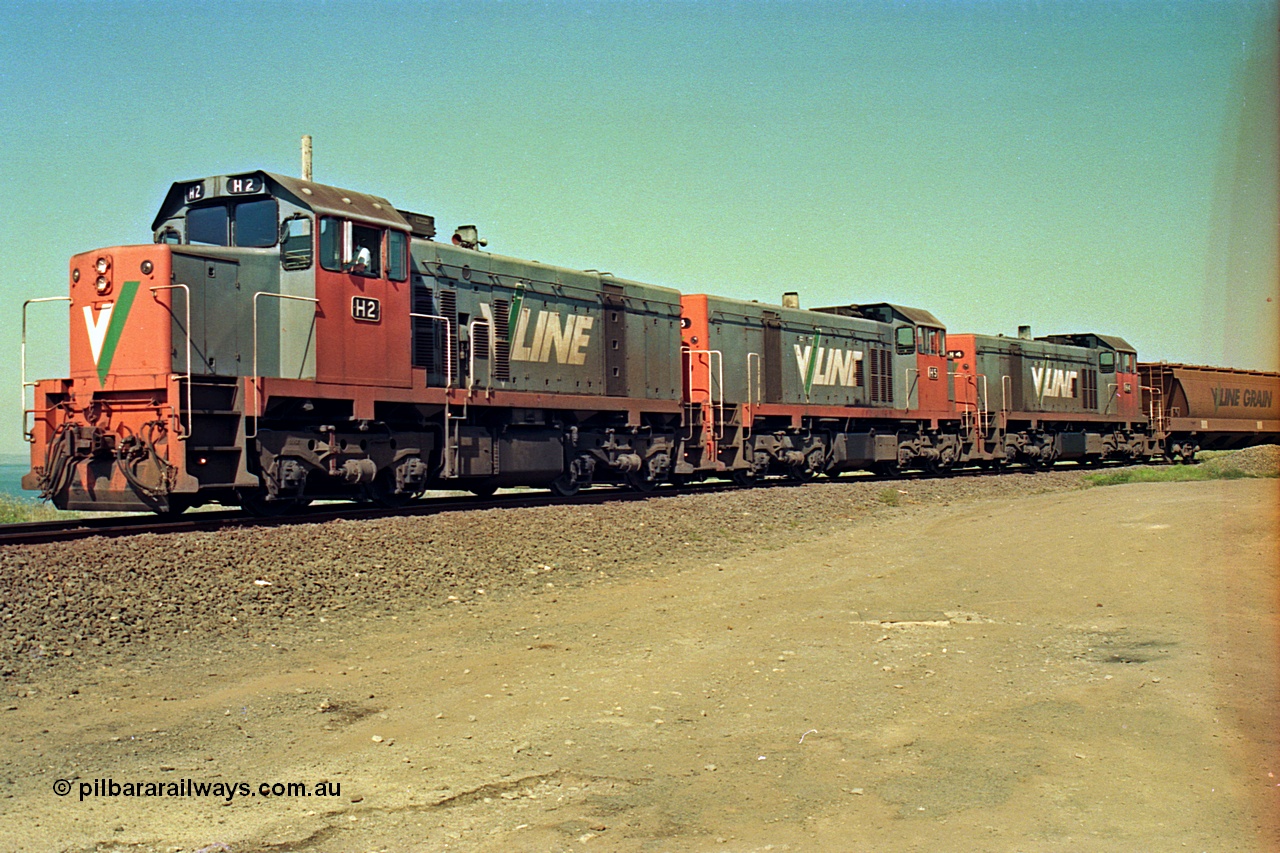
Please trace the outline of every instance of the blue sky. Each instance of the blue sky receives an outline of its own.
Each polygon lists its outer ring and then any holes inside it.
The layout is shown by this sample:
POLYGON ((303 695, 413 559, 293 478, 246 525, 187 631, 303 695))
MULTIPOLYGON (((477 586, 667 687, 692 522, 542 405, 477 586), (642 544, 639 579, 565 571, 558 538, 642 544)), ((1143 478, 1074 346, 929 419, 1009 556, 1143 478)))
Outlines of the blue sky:
MULTIPOLYGON (((178 180, 257 168, 297 174, 299 136, 314 135, 316 180, 385 196, 401 207, 433 214, 443 230, 474 221, 492 251, 740 298, 776 301, 785 290, 799 290, 804 305, 889 301, 930 309, 953 330, 1012 334, 1024 322, 1038 334, 1088 330, 1125 336, 1148 358, 1277 369, 1280 276, 1277 272, 1276 4, 1259 0, 1208 2, 933 2, 154 3, 16 2, 0 8, 0 166, 1 348, 0 452, 21 450, 17 410, 19 317, 23 299, 65 293, 68 256, 91 248, 150 241, 149 224, 170 183, 178 180)), ((65 372, 66 310, 37 307, 31 372, 44 376, 65 372)))

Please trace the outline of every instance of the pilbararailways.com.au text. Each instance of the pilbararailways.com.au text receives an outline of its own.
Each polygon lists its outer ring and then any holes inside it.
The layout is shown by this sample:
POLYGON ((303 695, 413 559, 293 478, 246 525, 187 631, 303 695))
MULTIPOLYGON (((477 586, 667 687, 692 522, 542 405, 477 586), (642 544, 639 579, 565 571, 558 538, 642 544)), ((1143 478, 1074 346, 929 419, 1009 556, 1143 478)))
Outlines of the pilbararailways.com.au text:
POLYGON ((341 795, 341 783, 327 780, 312 783, 294 782, 263 782, 255 786, 248 782, 200 781, 187 778, 171 781, 146 781, 134 780, 119 782, 111 778, 75 782, 65 779, 58 779, 53 784, 54 794, 64 797, 76 790, 80 801, 90 798, 116 798, 121 797, 220 798, 230 803, 237 798, 260 797, 337 797, 341 795))

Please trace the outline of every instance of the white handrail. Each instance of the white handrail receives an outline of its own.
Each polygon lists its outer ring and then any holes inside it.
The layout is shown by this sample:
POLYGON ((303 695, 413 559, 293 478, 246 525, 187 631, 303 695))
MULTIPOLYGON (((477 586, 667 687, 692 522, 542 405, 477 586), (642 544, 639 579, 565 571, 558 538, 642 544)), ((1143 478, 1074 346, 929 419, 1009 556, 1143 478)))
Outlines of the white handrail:
POLYGON ((917 396, 915 408, 919 409, 919 402, 918 395, 920 370, 915 367, 906 367, 904 370, 904 384, 906 392, 906 403, 905 408, 908 410, 912 409, 911 399, 911 395, 914 389, 917 396), (913 386, 910 376, 912 372, 916 372, 916 381, 913 386))
MULTIPOLYGON (((194 420, 192 410, 192 373, 190 311, 190 288, 185 284, 175 284, 158 286, 149 288, 153 298, 158 302, 157 292, 161 290, 171 290, 180 289, 184 291, 185 314, 184 328, 186 339, 186 389, 188 426, 182 430, 181 416, 177 418, 177 423, 180 429, 178 440, 185 441, 189 439, 191 432, 191 426, 194 420)), ((173 307, 169 305, 170 313, 173 307)))
POLYGON ((451 329, 451 321, 445 316, 411 312, 407 315, 411 318, 431 320, 443 324, 445 331, 446 381, 445 386, 446 390, 452 387, 453 373, 453 351, 451 329))
POLYGON ((252 434, 246 433, 246 440, 257 437, 257 420, 259 416, 258 410, 261 404, 259 387, 258 354, 258 298, 264 296, 285 300, 305 301, 313 303, 318 308, 319 302, 317 298, 260 291, 254 294, 252 302, 253 361, 253 374, 254 404, 253 408, 254 422, 254 429, 252 434))
POLYGON ((708 359, 708 401, 715 413, 717 431, 715 437, 719 439, 723 438, 724 404, 723 358, 721 350, 698 350, 682 347, 682 351, 689 355, 689 385, 691 398, 693 390, 693 355, 707 355, 708 359), (716 403, 715 388, 718 384, 720 400, 716 403))
POLYGON ((23 439, 29 443, 35 443, 34 428, 28 432, 26 424, 26 417, 29 411, 34 414, 35 410, 35 401, 33 396, 32 410, 28 410, 26 406, 26 388, 35 387, 37 383, 27 381, 25 377, 26 355, 27 309, 29 304, 59 301, 71 302, 72 298, 68 296, 58 296, 29 299, 24 302, 22 308, 20 350, 20 400, 22 415, 22 429, 23 439))
POLYGON ((492 324, 486 319, 476 318, 469 321, 468 328, 469 347, 468 352, 469 363, 468 367, 467 390, 469 396, 472 392, 475 382, 475 330, 477 326, 483 325, 488 330, 489 352, 485 355, 490 361, 489 382, 486 386, 486 392, 491 392, 492 366, 494 351, 494 344, 492 324))
POLYGON ((754 419, 754 407, 762 403, 762 385, 760 380, 762 357, 760 353, 748 352, 746 360, 747 391, 743 414, 743 439, 749 438, 754 419), (752 359, 755 359, 755 383, 752 382, 752 359))

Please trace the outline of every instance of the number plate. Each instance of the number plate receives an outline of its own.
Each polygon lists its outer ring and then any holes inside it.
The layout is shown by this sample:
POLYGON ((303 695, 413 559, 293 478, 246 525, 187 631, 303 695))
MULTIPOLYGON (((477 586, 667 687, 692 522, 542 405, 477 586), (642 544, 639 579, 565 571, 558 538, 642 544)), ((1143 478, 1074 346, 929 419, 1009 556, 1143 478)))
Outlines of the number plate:
POLYGON ((380 322, 380 303, 378 299, 368 297, 354 296, 352 300, 352 316, 355 320, 360 321, 376 323, 380 322))
POLYGON ((259 193, 264 191, 264 184, 261 178, 256 175, 249 175, 247 176, 238 176, 228 178, 226 182, 226 193, 234 195, 259 193))

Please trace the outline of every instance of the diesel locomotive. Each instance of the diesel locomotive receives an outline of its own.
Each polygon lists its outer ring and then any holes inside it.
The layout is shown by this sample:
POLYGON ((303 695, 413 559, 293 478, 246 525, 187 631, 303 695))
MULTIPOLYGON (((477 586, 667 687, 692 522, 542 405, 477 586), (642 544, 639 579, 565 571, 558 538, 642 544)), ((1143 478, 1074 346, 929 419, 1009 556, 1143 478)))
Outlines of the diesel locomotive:
MULTIPOLYGON (((960 466, 1028 465, 1194 455, 1198 432, 1161 408, 1175 396, 1121 338, 1088 333, 1031 339, 949 334, 930 311, 885 303, 807 309, 728 299, 492 254, 469 225, 438 241, 433 217, 397 208, 384 198, 258 170, 174 183, 153 223, 153 243, 89 251, 71 258, 68 297, 71 315, 69 377, 37 381, 23 421, 33 464, 22 484, 63 509, 175 512, 210 501, 272 514, 333 497, 398 505, 430 489, 463 489, 484 495, 502 487, 536 485, 566 496, 598 482, 643 489, 713 476, 747 484, 771 474, 803 479, 853 470, 944 472, 960 466)), ((1280 433, 1272 396, 1269 408, 1251 436, 1280 433)))

